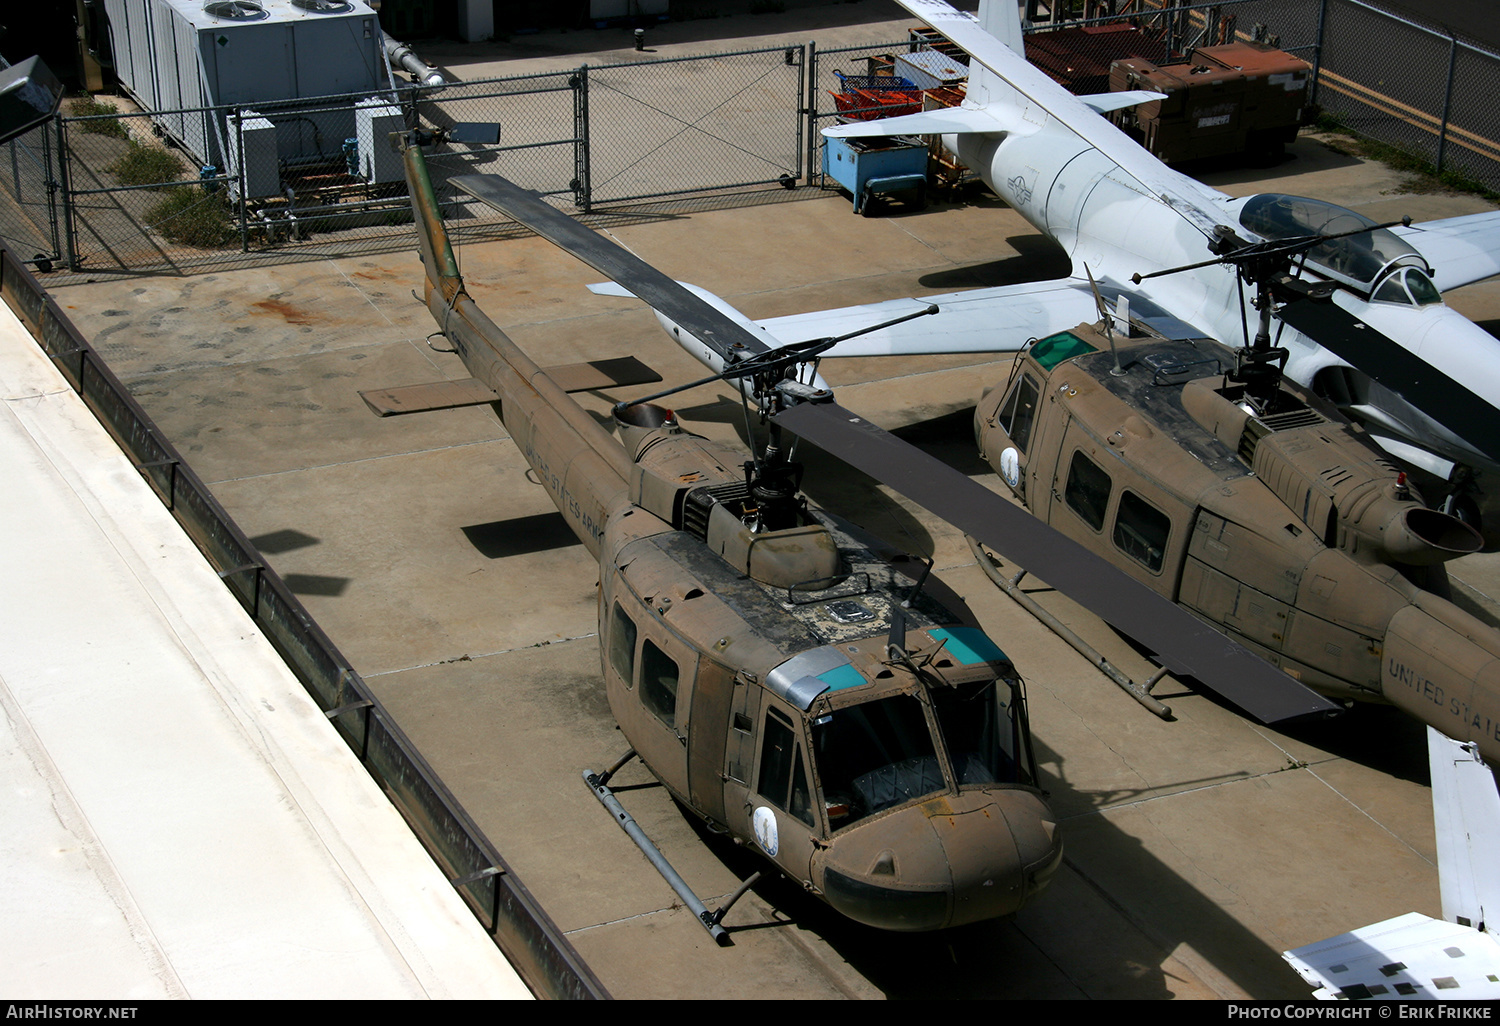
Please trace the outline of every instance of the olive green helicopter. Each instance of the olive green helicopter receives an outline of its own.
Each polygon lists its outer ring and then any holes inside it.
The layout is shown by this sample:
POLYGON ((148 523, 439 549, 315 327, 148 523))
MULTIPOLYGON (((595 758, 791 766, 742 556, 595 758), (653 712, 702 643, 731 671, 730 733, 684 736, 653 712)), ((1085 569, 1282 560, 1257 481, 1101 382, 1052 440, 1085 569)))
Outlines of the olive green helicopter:
POLYGON ((1427 506, 1410 480, 1334 405, 1282 375, 1289 351, 1272 343, 1271 318, 1315 324, 1333 289, 1305 281, 1292 266, 1311 249, 1354 244, 1385 225, 1339 233, 1248 243, 1223 228, 1211 263, 1223 262, 1252 287, 1260 324, 1254 338, 1233 350, 1170 316, 1126 288, 1095 291, 1102 320, 1032 342, 1014 365, 1008 382, 987 392, 975 408, 974 432, 982 455, 1036 516, 1320 693, 1337 700, 1391 703, 1457 741, 1474 742, 1486 760, 1500 759, 1500 628, 1454 605, 1444 563, 1482 548, 1481 534, 1460 518, 1427 506))
POLYGON ((1017 505, 842 408, 816 375, 817 357, 838 340, 823 339, 772 352, 756 334, 627 252, 499 176, 469 175, 449 180, 591 265, 685 326, 717 355, 724 380, 733 381, 757 410, 766 440, 754 456, 690 433, 654 396, 615 405, 612 434, 567 394, 656 379, 616 360, 543 370, 474 304, 456 267, 417 132, 400 140, 425 274, 424 303, 473 379, 363 394, 378 414, 489 403, 574 533, 598 560, 601 670, 612 713, 631 749, 612 769, 583 777, 719 943, 729 943, 722 916, 756 876, 716 911, 707 909, 636 826, 607 786, 615 770, 637 756, 675 799, 711 829, 745 844, 810 893, 857 922, 893 931, 933 930, 1012 914, 1036 897, 1061 862, 1062 840, 1037 778, 1023 683, 1010 658, 929 573, 932 568, 808 502, 801 492, 795 435, 853 464, 1003 552, 1048 552, 1057 588, 1105 595, 1084 601, 1170 663, 1266 722, 1329 714, 1336 707, 1035 519, 1017 505))

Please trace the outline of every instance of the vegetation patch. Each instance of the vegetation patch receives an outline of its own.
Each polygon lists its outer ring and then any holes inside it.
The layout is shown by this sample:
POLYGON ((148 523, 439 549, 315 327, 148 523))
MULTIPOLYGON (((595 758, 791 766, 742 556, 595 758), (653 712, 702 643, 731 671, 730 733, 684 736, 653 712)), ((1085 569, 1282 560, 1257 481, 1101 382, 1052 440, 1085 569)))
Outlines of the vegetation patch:
MULTIPOLYGON (((75 117, 91 117, 101 115, 116 115, 119 111, 115 104, 99 100, 90 95, 72 100, 72 112, 75 117)), ((84 132, 128 140, 130 134, 119 119, 102 117, 97 120, 79 122, 78 127, 84 132)))
POLYGON ((1452 170, 1437 171, 1435 165, 1422 156, 1399 146, 1368 138, 1345 125, 1338 115, 1321 114, 1313 127, 1317 130, 1337 138, 1325 140, 1325 144, 1339 152, 1380 162, 1406 176, 1401 191, 1416 193, 1451 191, 1475 194, 1492 201, 1500 200, 1500 193, 1484 184, 1452 170))
POLYGON ((167 188, 165 197, 148 211, 146 218, 147 226, 172 242, 200 248, 214 248, 224 246, 238 235, 229 216, 229 211, 223 192, 210 192, 197 185, 178 185, 167 188))
POLYGON ((145 146, 132 141, 129 149, 116 161, 105 168, 107 172, 115 176, 121 185, 138 186, 151 186, 161 189, 167 188, 179 178, 185 168, 179 158, 166 150, 151 146, 145 146))

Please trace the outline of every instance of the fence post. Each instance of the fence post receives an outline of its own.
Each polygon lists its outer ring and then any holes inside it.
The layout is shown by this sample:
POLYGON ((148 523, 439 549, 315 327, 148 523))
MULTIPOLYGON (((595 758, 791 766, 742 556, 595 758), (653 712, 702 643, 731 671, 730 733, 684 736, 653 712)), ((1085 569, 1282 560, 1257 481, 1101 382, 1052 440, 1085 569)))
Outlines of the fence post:
POLYGON ((581 66, 570 81, 574 89, 575 141, 575 176, 572 185, 575 195, 575 204, 585 213, 591 212, 591 172, 588 93, 588 65, 581 66))
POLYGON ((805 61, 807 69, 806 79, 807 157, 807 184, 812 185, 821 171, 821 154, 817 144, 817 114, 818 100, 817 77, 817 57, 815 41, 809 41, 806 47, 806 56, 805 61))
POLYGON ((1455 33, 1449 28, 1450 42, 1450 51, 1444 101, 1440 123, 1435 165, 1436 173, 1440 175, 1444 169, 1444 163, 1447 131, 1450 117, 1452 96, 1456 65, 1457 41, 1455 33))
POLYGON ((59 185, 61 190, 63 214, 62 222, 65 253, 68 269, 75 271, 80 270, 81 266, 75 250, 74 238, 73 210, 68 161, 69 161, 64 118, 59 113, 56 118, 58 149, 59 185))
POLYGON ((1309 91, 1309 104, 1314 106, 1318 105, 1318 95, 1320 84, 1321 61, 1323 50, 1328 0, 1320 0, 1317 25, 1313 51, 1311 81, 1309 91))
POLYGON ((43 146, 43 178, 46 196, 50 249, 50 256, 56 259, 62 254, 59 232, 57 200, 58 183, 53 175, 52 144, 51 135, 44 129, 40 134, 43 146))

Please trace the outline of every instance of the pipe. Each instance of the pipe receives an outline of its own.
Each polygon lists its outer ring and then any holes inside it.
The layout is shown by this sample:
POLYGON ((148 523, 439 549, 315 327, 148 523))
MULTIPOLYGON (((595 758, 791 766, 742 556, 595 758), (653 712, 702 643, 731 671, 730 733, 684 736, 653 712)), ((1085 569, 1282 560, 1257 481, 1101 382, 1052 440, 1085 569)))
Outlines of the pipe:
POLYGON ((383 41, 388 61, 393 68, 406 71, 422 86, 432 88, 442 88, 447 84, 443 74, 423 60, 406 44, 386 36, 383 41))

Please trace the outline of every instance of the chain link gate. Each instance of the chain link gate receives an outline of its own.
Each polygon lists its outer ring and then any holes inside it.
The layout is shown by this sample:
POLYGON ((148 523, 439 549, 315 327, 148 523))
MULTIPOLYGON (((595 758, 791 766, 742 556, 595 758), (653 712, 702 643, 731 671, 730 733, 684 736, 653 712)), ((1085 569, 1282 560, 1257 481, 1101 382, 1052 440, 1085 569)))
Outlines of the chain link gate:
POLYGON ((595 205, 773 183, 792 187, 803 175, 802 124, 807 46, 780 47, 586 68, 587 104, 586 187, 578 205, 587 212, 595 205))

